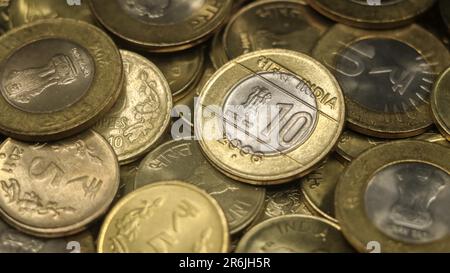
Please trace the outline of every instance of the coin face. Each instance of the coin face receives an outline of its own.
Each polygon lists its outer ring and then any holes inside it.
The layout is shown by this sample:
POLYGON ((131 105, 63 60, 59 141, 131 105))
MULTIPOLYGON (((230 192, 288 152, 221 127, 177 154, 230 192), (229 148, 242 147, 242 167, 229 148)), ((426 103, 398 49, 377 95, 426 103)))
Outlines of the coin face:
POLYGON ((147 152, 157 144, 161 137, 166 131, 169 125, 170 119, 170 112, 172 108, 172 98, 169 86, 162 72, 152 63, 138 54, 127 51, 121 50, 126 80, 125 83, 125 89, 112 109, 102 120, 97 123, 94 129, 102 135, 110 143, 117 155, 120 164, 126 164, 138 158, 147 152))
POLYGON ((0 212, 5 220, 24 232, 38 236, 47 237, 60 237, 78 232, 100 216, 105 213, 117 190, 119 182, 117 159, 108 143, 99 135, 91 130, 81 135, 61 141, 52 143, 36 144, 23 143, 9 138, 0 146, 0 184, 1 188, 0 203, 0 212))
POLYGON ((313 55, 333 71, 341 86, 345 96, 348 111, 347 120, 351 128, 361 133, 375 137, 390 138, 400 138, 413 136, 425 132, 433 123, 429 112, 430 94, 436 77, 450 62, 448 51, 439 40, 430 33, 415 24, 406 28, 389 31, 368 31, 355 29, 342 25, 336 25, 322 38, 314 50, 313 55), (425 39, 429 43, 422 43, 425 39))
POLYGON ((324 67, 308 56, 291 51, 271 49, 248 54, 229 63, 217 71, 202 91, 199 100, 200 107, 197 108, 196 123, 200 144, 208 159, 220 170, 229 176, 242 181, 255 184, 276 184, 289 181, 310 171, 330 150, 335 144, 343 126, 344 107, 342 93, 335 79, 324 67))
POLYGON ((241 183, 229 178, 218 171, 211 165, 203 155, 197 142, 189 140, 176 140, 167 142, 156 149, 146 156, 140 165, 137 172, 134 185, 134 189, 156 182, 166 180, 180 180, 188 182, 195 185, 204 190, 210 195, 215 198, 225 213, 231 234, 237 233, 250 224, 263 209, 265 194, 265 189, 241 183))
POLYGON ((448 106, 450 102, 450 92, 448 88, 450 81, 450 69, 447 69, 438 79, 432 93, 431 104, 434 119, 437 126, 444 136, 450 141, 450 110, 448 106))
POLYGON ((86 129, 108 111, 116 101, 121 89, 123 78, 122 61, 118 50, 110 38, 100 30, 86 23, 67 19, 44 20, 13 30, 0 38, 1 49, 0 56, 3 61, 0 65, 0 108, 4 114, 0 118, 0 130, 5 134, 18 139, 33 141, 42 141, 58 139, 72 135, 86 129))
POLYGON ((213 0, 114 0, 95 0, 90 2, 92 11, 100 22, 110 31, 114 34, 132 44, 142 47, 152 51, 176 51, 184 48, 188 48, 203 41, 219 27, 229 15, 231 11, 233 1, 229 0, 219 1, 213 0))
POLYGON ((447 212, 447 208, 450 201, 450 150, 441 145, 419 141, 399 141, 378 146, 363 154, 352 162, 340 178, 336 191, 336 215, 344 234, 352 245, 360 251, 367 251, 366 244, 372 241, 379 242, 382 247, 381 252, 435 252, 448 251, 450 219, 447 212))
POLYGON ((245 7, 234 16, 226 28, 223 39, 223 44, 229 58, 233 59, 241 55, 261 49, 277 48, 288 49, 304 53, 310 53, 316 43, 329 27, 330 23, 306 5, 297 1, 278 0, 276 1, 258 1, 245 7))
POLYGON ((103 252, 192 252, 203 253, 214 252, 227 252, 229 245, 228 228, 224 214, 216 201, 205 192, 192 185, 177 181, 166 181, 145 186, 129 194, 118 203, 109 214, 104 222, 99 236, 98 251, 103 252))
POLYGON ((354 252, 345 240, 338 228, 334 224, 323 219, 311 216, 288 215, 271 219, 261 223, 254 227, 247 233, 243 237, 236 248, 236 252, 241 253, 333 253, 354 252))
POLYGON ((216 70, 223 66, 223 65, 229 61, 229 57, 228 57, 226 52, 225 51, 223 43, 223 39, 224 29, 220 31, 216 32, 216 33, 213 38, 211 44, 210 54, 209 54, 211 62, 216 70))
POLYGON ((309 0, 307 3, 319 12, 332 19, 345 24, 362 28, 381 29, 393 28, 407 24, 430 8, 434 5, 435 0, 344 0, 309 0))

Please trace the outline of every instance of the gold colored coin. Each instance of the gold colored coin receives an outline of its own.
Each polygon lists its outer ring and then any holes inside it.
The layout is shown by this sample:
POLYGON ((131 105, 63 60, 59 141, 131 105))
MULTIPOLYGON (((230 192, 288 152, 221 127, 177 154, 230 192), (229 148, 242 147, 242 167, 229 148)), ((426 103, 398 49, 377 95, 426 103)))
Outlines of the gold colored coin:
POLYGON ((381 252, 450 252, 450 218, 448 214, 448 208, 450 204, 450 149, 437 144, 420 141, 397 141, 375 147, 364 153, 350 164, 339 180, 336 192, 336 215, 344 234, 351 244, 359 251, 363 252, 367 251, 366 246, 371 242, 378 242, 381 247, 381 252))
POLYGON ((383 0, 379 1, 365 0, 308 0, 309 5, 325 16, 342 23, 362 28, 381 29, 393 28, 408 24, 435 4, 435 0, 383 0))
POLYGON ((166 181, 145 186, 127 195, 111 210, 103 224, 99 235, 98 246, 98 252, 178 252, 202 253, 215 252, 227 252, 229 247, 229 240, 228 227, 222 210, 215 200, 205 192, 194 186, 178 181, 166 181))
POLYGON ((334 222, 338 222, 335 218, 335 198, 334 198, 336 186, 340 176, 346 167, 340 161, 336 159, 334 155, 330 155, 322 165, 302 179, 301 184, 301 189, 308 206, 310 207, 322 217, 334 222))
POLYGON ((242 237, 235 251, 241 253, 336 253, 349 253, 354 251, 348 244, 335 224, 326 220, 317 217, 300 215, 287 215, 270 219, 259 224, 254 227, 242 237))
POLYGON ((87 225, 97 219, 106 212, 117 191, 119 183, 119 172, 117 159, 110 145, 98 134, 91 130, 72 138, 53 143, 37 144, 24 143, 9 138, 0 147, 0 215, 9 223, 22 231, 36 236, 49 237, 59 237, 73 234, 85 229, 87 225))
POLYGON ((220 31, 216 32, 216 33, 213 38, 211 44, 211 48, 209 56, 211 61, 213 65, 216 70, 223 66, 223 65, 229 61, 229 58, 226 53, 224 47, 223 42, 224 28, 220 31))
POLYGON ((227 55, 231 60, 241 55, 258 50, 273 48, 279 48, 292 50, 309 54, 319 39, 329 28, 330 22, 319 15, 308 6, 298 1, 288 0, 270 0, 268 1, 258 1, 247 6, 239 11, 230 21, 225 30, 223 37, 223 45, 227 55))
POLYGON ((87 23, 68 19, 50 19, 40 21, 17 28, 0 37, 0 59, 4 61, 0 66, 0 109, 2 113, 0 117, 0 131, 6 135, 19 139, 29 141, 41 141, 56 140, 76 134, 90 127, 100 118, 109 111, 119 96, 123 83, 123 70, 121 56, 113 41, 101 30, 87 23))
POLYGON ((434 119, 437 126, 444 136, 446 136, 447 140, 450 141, 450 68, 448 68, 439 78, 436 83, 433 90, 431 100, 431 106, 433 114, 434 119))
POLYGON ((130 1, 124 0, 113 1, 109 0, 91 0, 90 5, 91 9, 96 17, 105 28, 113 34, 135 46, 143 48, 150 51, 159 52, 169 52, 176 51, 192 47, 204 41, 218 29, 230 15, 233 0, 175 0, 170 1, 166 0, 159 1, 143 2, 135 0, 130 1))
POLYGON ((196 111, 196 131, 202 148, 207 157, 217 168, 230 177, 248 183, 262 185, 277 184, 289 181, 306 174, 327 155, 336 143, 343 128, 345 110, 343 97, 339 85, 329 71, 315 60, 303 54, 287 50, 273 49, 251 53, 240 57, 228 63, 216 72, 202 91, 196 111))
POLYGON ((450 63, 450 56, 448 51, 442 43, 430 33, 417 25, 413 25, 400 29, 385 31, 370 31, 353 28, 338 24, 323 36, 313 52, 313 56, 332 70, 343 90, 346 102, 348 127, 356 131, 373 137, 388 138, 403 138, 418 135, 426 131, 432 126, 433 122, 429 108, 430 95, 436 76, 444 70, 450 63))
POLYGON ((120 51, 123 61, 125 76, 125 89, 112 109, 106 116, 95 125, 94 129, 98 132, 110 143, 117 155, 120 164, 124 165, 133 161, 142 156, 155 146, 169 127, 172 107, 172 98, 169 86, 164 76, 157 66, 138 54, 128 51, 122 50, 120 51))

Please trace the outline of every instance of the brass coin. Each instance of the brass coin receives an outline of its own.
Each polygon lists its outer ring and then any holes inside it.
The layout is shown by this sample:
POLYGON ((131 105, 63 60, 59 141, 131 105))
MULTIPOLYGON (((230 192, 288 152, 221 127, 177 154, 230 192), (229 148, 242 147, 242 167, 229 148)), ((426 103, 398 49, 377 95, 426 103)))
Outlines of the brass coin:
POLYGON ((381 252, 450 252, 450 218, 448 212, 450 201, 450 149, 437 144, 420 141, 397 141, 375 147, 364 153, 350 164, 339 180, 336 192, 336 215, 345 236, 356 249, 362 252, 367 251, 366 246, 371 242, 377 242, 381 247, 381 252))
POLYGON ((43 20, 17 28, 0 37, 0 57, 3 61, 0 65, 0 109, 2 113, 0 117, 0 131, 6 135, 22 140, 37 141, 54 140, 73 135, 90 127, 113 106, 120 93, 123 81, 122 61, 118 50, 110 38, 99 29, 87 23, 68 19, 43 20))
POLYGON ((222 31, 217 31, 213 38, 211 44, 211 48, 209 56, 211 61, 213 65, 216 70, 223 66, 223 65, 229 61, 229 57, 228 57, 224 47, 223 42, 224 29, 220 30, 222 31))
POLYGON ((334 197, 336 186, 340 176, 345 168, 345 166, 331 154, 322 165, 302 179, 301 184, 301 189, 307 203, 311 208, 321 216, 336 223, 335 214, 334 197))
POLYGON ((195 123, 197 135, 202 148, 207 157, 217 168, 230 177, 248 183, 262 185, 277 184, 290 181, 311 171, 313 167, 323 159, 335 145, 343 128, 345 110, 343 97, 339 85, 329 71, 315 60, 303 54, 292 51, 277 49, 271 49, 248 54, 231 61, 216 72, 202 91, 197 109, 195 123))
POLYGON ((197 142, 189 140, 173 140, 165 143, 147 155, 140 165, 137 172, 134 185, 134 189, 163 180, 182 180, 199 187, 215 198, 225 213, 231 234, 234 234, 242 230, 250 224, 260 213, 264 209, 265 189, 238 182, 231 179, 221 173, 211 166, 203 155, 197 142))
POLYGON ((172 98, 169 86, 162 72, 152 63, 145 58, 135 53, 123 50, 120 51, 122 56, 125 76, 125 89, 112 109, 106 116, 95 125, 94 129, 98 132, 110 143, 117 155, 120 164, 123 165, 131 162, 142 156, 155 146, 169 127, 170 118, 172 106, 172 98))
POLYGON ((119 171, 116 157, 110 145, 98 134, 93 131, 88 131, 80 135, 54 143, 38 144, 23 143, 9 138, 0 147, 0 214, 8 222, 22 231, 33 235, 45 237, 59 237, 73 234, 82 230, 89 224, 106 212, 117 191, 119 183, 119 171))
POLYGON ((132 0, 90 0, 90 6, 96 17, 107 30, 124 40, 136 46, 145 48, 150 51, 163 52, 176 51, 192 47, 206 40, 215 31, 219 28, 228 17, 231 11, 232 5, 232 0, 164 0, 154 1, 132 0))
POLYGON ((223 41, 224 48, 228 57, 232 59, 244 54, 263 49, 276 48, 287 49, 309 54, 321 36, 328 30, 330 23, 305 4, 298 1, 290 0, 270 0, 268 1, 258 1, 249 5, 242 9, 231 19, 224 32, 223 41))
POLYGON ((382 0, 378 1, 374 0, 306 0, 310 5, 319 12, 328 17, 339 22, 357 27, 366 28, 381 29, 392 28, 408 24, 435 4, 435 0, 382 0))
POLYGON ((189 184, 177 181, 166 181, 145 186, 127 195, 110 211, 101 228, 98 241, 98 252, 175 252, 179 253, 184 252, 198 253, 213 252, 227 252, 229 245, 228 227, 223 212, 215 200, 205 192, 196 187, 189 184))
POLYGON ((287 215, 270 219, 255 226, 247 233, 243 237, 236 248, 236 252, 241 253, 340 253, 355 252, 347 243, 338 228, 331 222, 317 217, 300 215, 287 215))
POLYGON ((48 239, 34 237, 21 232, 9 226, 0 219, 0 253, 74 253, 96 253, 94 239, 91 233, 88 231, 75 235, 69 237, 48 239))
POLYGON ((138 160, 128 164, 120 166, 120 181, 118 191, 115 197, 115 201, 118 201, 128 193, 134 190, 134 183, 138 168, 141 162, 142 161, 138 160))
POLYGON ((440 0, 439 3, 440 10, 442 18, 449 33, 450 31, 450 2, 445 0, 440 0))
POLYGON ((346 100, 348 126, 358 132, 375 137, 386 138, 403 138, 417 135, 426 131, 433 123, 429 108, 430 96, 435 77, 450 64, 450 57, 448 51, 436 37, 417 25, 412 25, 405 28, 387 31, 370 31, 351 28, 343 25, 336 25, 321 38, 312 55, 332 70, 341 86, 346 100))
POLYGON ((450 141, 450 88, 450 68, 448 68, 439 78, 434 86, 431 98, 431 106, 434 120, 437 126, 444 136, 450 141))

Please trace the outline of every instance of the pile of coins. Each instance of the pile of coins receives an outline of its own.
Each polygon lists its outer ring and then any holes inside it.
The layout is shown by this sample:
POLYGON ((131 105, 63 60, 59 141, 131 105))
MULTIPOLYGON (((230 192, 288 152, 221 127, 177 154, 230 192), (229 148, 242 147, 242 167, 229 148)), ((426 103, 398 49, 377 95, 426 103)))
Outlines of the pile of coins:
POLYGON ((0 149, 0 252, 258 252, 450 252, 450 125, 450 1, 418 0, 262 0, 246 1, 218 0, 95 0, 86 1, 35 0, 13 0, 0 3, 0 132, 4 135, 0 149))

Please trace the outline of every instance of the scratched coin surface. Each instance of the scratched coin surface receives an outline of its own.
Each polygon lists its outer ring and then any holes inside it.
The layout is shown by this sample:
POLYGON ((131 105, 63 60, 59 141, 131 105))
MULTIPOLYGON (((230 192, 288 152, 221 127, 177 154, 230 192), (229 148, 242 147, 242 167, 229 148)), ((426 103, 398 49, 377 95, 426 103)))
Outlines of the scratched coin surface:
POLYGON ((236 249, 236 253, 344 253, 355 252, 345 240, 338 228, 331 222, 314 216, 294 215, 287 215, 270 219, 259 224, 254 227, 242 237, 236 249))
POLYGON ((191 47, 204 41, 216 30, 220 27, 229 16, 231 11, 233 0, 159 0, 155 1, 141 0, 92 0, 90 3, 91 9, 102 25, 112 33, 124 40, 136 46, 142 47, 152 51, 175 51, 191 47))
POLYGON ((106 212, 117 191, 119 183, 119 175, 117 159, 110 145, 98 134, 91 130, 80 135, 57 142, 32 144, 17 141, 9 138, 0 146, 0 212, 4 220, 22 231, 33 235, 45 237, 59 237, 73 234, 82 230, 90 223, 106 212))
POLYGON ((336 215, 345 236, 356 249, 363 252, 367 251, 366 246, 370 241, 376 241, 381 244, 383 252, 450 252, 450 217, 448 213, 448 207, 450 203, 450 149, 438 144, 414 140, 393 142, 375 147, 364 153, 350 164, 339 180, 336 192, 336 215))
POLYGON ((177 181, 166 181, 145 186, 125 196, 109 213, 103 224, 99 235, 98 246, 98 253, 112 252, 179 253, 208 253, 227 252, 229 247, 229 238, 227 222, 222 210, 215 200, 202 190, 185 182, 177 181))
POLYGON ((103 32, 90 24, 69 19, 50 19, 40 21, 12 30, 0 37, 0 58, 2 62, 0 66, 0 108, 3 113, 0 117, 0 131, 14 138, 31 141, 39 141, 54 140, 69 136, 82 131, 91 126, 112 107, 118 97, 121 90, 123 79, 122 61, 119 52, 111 39, 103 32))
POLYGON ((277 48, 288 49, 309 54, 319 39, 328 29, 330 22, 318 14, 305 4, 298 1, 286 0, 271 0, 269 1, 258 1, 247 6, 240 10, 228 23, 224 33, 223 43, 227 56, 232 59, 247 53, 262 49, 277 48))
POLYGON ((450 67, 440 76, 436 83, 434 87, 431 99, 431 105, 433 116, 435 123, 439 129, 446 138, 450 141, 450 67))
POLYGON ((394 28, 399 26, 406 25, 425 12, 435 3, 435 0, 343 0, 307 0, 308 3, 319 12, 328 17, 339 22, 350 25, 363 28, 380 29, 394 28))
POLYGON ((145 58, 135 53, 129 51, 121 50, 120 52, 122 56, 125 76, 125 87, 117 102, 109 113, 95 125, 94 129, 98 132, 110 143, 117 155, 120 164, 126 164, 131 162, 142 156, 156 145, 168 128, 170 120, 170 114, 172 107, 172 98, 169 86, 162 72, 152 63, 145 58))
POLYGON ((17 230, 9 226, 0 219, 0 253, 96 253, 94 239, 91 233, 87 231, 69 237, 48 239, 49 238, 40 238, 28 235, 17 230))
POLYGON ((231 234, 234 234, 240 231, 250 224, 262 211, 265 197, 265 189, 238 182, 224 175, 215 169, 207 160, 203 155, 197 141, 185 140, 173 140, 165 143, 154 150, 144 158, 138 169, 134 183, 135 189, 149 184, 164 180, 180 180, 188 182, 195 185, 204 190, 210 195, 215 198, 225 213, 231 234))
POLYGON ((263 185, 284 183, 306 174, 325 157, 336 143, 343 127, 344 119, 344 99, 338 83, 328 70, 312 58, 297 52, 278 49, 271 49, 246 54, 228 63, 216 72, 201 92, 195 122, 201 147, 209 160, 221 171, 232 178, 249 183, 263 185))
POLYGON ((437 75, 450 65, 450 56, 448 51, 442 43, 432 34, 417 25, 411 25, 405 28, 386 31, 370 31, 353 28, 338 24, 325 34, 319 42, 313 52, 313 56, 323 63, 334 73, 342 88, 346 99, 347 119, 350 128, 361 133, 375 137, 388 138, 403 138, 417 135, 427 131, 433 122, 429 108, 431 91, 437 75))

